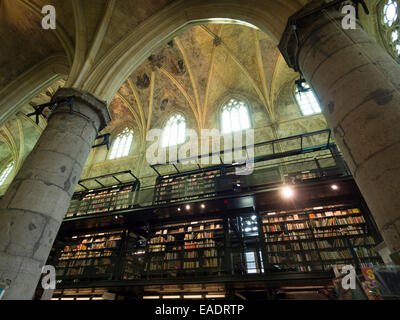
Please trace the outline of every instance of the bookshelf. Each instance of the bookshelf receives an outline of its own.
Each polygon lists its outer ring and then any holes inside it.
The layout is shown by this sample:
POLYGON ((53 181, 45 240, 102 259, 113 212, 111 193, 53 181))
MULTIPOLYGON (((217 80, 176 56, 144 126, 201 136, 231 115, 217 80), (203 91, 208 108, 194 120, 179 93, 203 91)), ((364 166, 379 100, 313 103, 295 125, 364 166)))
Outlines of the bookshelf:
POLYGON ((108 279, 112 278, 119 259, 122 235, 122 230, 103 232, 80 234, 71 236, 64 241, 64 245, 59 252, 56 267, 56 276, 64 281, 71 281, 76 282, 85 279, 108 279))
MULTIPOLYGON (((221 167, 217 169, 208 171, 196 170, 195 172, 170 175, 166 176, 159 176, 156 182, 155 189, 155 196, 154 200, 155 204, 162 204, 206 198, 216 196, 217 192, 221 189, 223 178, 232 175, 235 170, 221 167)), ((231 182, 229 189, 233 187, 231 182)))
POLYGON ((223 223, 222 219, 203 220, 186 222, 175 224, 160 225, 155 228, 151 229, 146 250, 147 254, 147 259, 145 271, 148 278, 164 276, 174 277, 194 275, 217 274, 222 271, 222 264, 224 252, 223 247, 224 240, 223 223))
POLYGON ((319 274, 327 272, 334 267, 341 268, 345 265, 352 265, 358 268, 381 264, 381 259, 374 250, 376 235, 372 232, 375 230, 363 206, 351 204, 343 204, 301 209, 260 212, 248 212, 234 215, 230 212, 216 216, 206 217, 204 212, 201 216, 177 216, 167 221, 155 217, 145 222, 128 222, 115 231, 94 232, 75 234, 63 238, 62 245, 54 254, 56 267, 58 280, 63 284, 98 280, 143 281, 198 277, 232 276, 237 277, 277 273, 301 273, 300 277, 313 277, 312 273, 319 274))
POLYGON ((341 268, 345 265, 352 265, 359 267, 375 265, 380 263, 381 259, 373 249, 375 243, 363 214, 357 206, 348 206, 338 205, 298 210, 271 212, 267 212, 262 215, 262 225, 269 265, 273 271, 282 271, 305 272, 328 270, 334 266, 341 268))
POLYGON ((66 218, 70 218, 95 214, 112 212, 113 211, 132 208, 133 202, 133 195, 135 190, 136 184, 130 184, 132 185, 118 186, 118 185, 103 189, 84 192, 79 193, 74 196, 66 215, 66 218))

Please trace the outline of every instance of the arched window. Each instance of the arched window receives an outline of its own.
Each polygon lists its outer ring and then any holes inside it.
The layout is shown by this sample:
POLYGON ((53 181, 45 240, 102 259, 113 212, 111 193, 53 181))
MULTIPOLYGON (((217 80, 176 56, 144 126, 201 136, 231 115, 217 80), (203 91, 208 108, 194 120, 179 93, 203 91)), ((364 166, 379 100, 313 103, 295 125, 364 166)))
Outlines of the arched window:
POLYGON ((131 129, 126 128, 120 133, 119 133, 112 145, 112 147, 109 155, 109 159, 114 159, 123 157, 128 155, 133 139, 133 130, 131 129))
POLYGON ((186 133, 186 122, 183 116, 181 115, 173 115, 168 121, 164 129, 163 134, 162 147, 167 147, 177 145, 182 143, 185 141, 186 133))
POLYGON ((250 122, 248 107, 246 103, 240 100, 232 98, 223 106, 222 111, 222 133, 225 134, 237 131, 248 129, 251 127, 250 122))
POLYGON ((310 87, 307 83, 303 83, 302 88, 304 89, 300 90, 297 90, 295 94, 296 98, 297 101, 303 115, 304 116, 316 114, 321 112, 321 109, 319 104, 316 98, 314 93, 310 87))
POLYGON ((14 166, 14 162, 12 162, 14 161, 10 162, 0 175, 0 185, 2 185, 4 183, 11 172, 14 166))
POLYGON ((384 0, 381 4, 379 9, 380 17, 380 24, 381 34, 386 47, 393 56, 400 59, 400 1, 396 0, 384 0))

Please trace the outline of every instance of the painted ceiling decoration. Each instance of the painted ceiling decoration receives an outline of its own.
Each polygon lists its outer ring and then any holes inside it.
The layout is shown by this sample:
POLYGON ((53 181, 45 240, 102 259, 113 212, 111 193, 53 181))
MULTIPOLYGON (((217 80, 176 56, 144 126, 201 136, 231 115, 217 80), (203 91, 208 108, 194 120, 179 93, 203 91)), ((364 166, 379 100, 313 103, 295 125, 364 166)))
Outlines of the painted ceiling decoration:
POLYGON ((221 107, 221 99, 226 95, 237 93, 254 98, 262 105, 269 118, 273 121, 278 120, 274 106, 274 101, 283 83, 293 80, 297 75, 286 66, 276 46, 270 38, 262 32, 250 27, 234 24, 208 24, 194 27, 177 36, 161 49, 153 54, 134 72, 128 78, 116 94, 110 105, 110 109, 113 119, 108 130, 112 131, 116 127, 123 127, 125 121, 134 121, 143 140, 150 128, 161 127, 166 115, 176 111, 184 112, 194 123, 194 129, 207 128, 207 117, 216 108, 221 107))

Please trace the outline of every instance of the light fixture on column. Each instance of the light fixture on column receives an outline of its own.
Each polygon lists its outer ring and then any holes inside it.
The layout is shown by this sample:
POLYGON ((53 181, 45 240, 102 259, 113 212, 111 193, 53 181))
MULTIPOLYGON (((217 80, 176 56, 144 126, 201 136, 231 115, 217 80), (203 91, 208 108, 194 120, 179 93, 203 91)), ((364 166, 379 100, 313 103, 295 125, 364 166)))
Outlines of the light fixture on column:
POLYGON ((203 204, 201 204, 201 208, 204 209, 205 207, 205 205, 203 204))
POLYGON ((334 185, 331 185, 331 189, 334 190, 338 190, 339 188, 336 184, 332 184, 334 185))
POLYGON ((188 204, 185 206, 186 210, 190 210, 190 205, 188 204))
POLYGON ((282 188, 282 191, 281 191, 284 198, 292 198, 294 195, 294 191, 292 187, 286 186, 282 188))
POLYGON ((177 211, 180 212, 181 210, 181 208, 177 208, 177 211))

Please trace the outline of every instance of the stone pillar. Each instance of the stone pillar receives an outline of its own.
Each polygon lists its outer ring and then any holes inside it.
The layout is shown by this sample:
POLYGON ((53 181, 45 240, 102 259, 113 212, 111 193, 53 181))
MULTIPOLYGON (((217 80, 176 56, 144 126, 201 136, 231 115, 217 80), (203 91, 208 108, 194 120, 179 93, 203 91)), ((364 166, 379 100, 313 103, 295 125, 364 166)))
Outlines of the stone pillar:
POLYGON ((105 102, 99 100, 89 93, 73 89, 63 88, 58 90, 52 100, 58 100, 68 97, 74 97, 72 108, 62 103, 54 110, 50 117, 46 128, 32 151, 25 161, 0 203, 0 280, 10 284, 3 299, 32 299, 41 274, 41 270, 46 261, 79 179, 83 168, 98 132, 104 128, 111 119, 105 102))
POLYGON ((302 73, 320 100, 324 114, 328 123, 359 188, 369 207, 387 246, 393 251, 400 249, 400 80, 400 65, 365 32, 358 20, 355 29, 346 30, 342 28, 343 16, 338 5, 327 4, 323 1, 314 1, 291 17, 279 45, 280 50, 289 66, 302 73))

